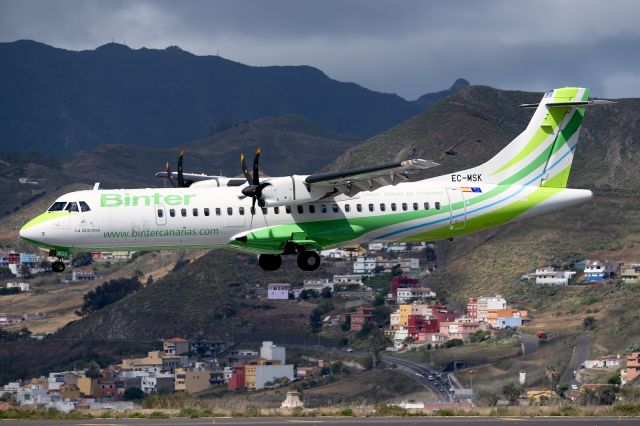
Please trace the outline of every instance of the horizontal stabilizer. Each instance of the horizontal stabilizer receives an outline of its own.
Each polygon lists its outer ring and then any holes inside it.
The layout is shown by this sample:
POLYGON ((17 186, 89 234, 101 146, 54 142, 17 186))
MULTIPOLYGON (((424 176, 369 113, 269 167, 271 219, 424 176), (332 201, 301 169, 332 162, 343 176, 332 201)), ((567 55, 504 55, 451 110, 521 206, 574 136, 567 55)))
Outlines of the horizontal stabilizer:
MULTIPOLYGON (((546 108, 561 107, 574 106, 579 107, 583 107, 597 105, 615 104, 617 102, 606 100, 591 100, 587 101, 580 101, 558 102, 550 102, 545 104, 546 108)), ((537 108, 539 105, 539 103, 532 103, 530 104, 521 104, 520 107, 523 108, 537 108)))

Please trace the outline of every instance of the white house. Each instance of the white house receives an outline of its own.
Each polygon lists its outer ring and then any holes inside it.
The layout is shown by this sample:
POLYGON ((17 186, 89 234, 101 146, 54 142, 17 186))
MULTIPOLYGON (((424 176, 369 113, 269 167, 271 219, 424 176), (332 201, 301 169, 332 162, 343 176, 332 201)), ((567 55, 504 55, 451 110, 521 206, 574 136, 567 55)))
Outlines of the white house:
POLYGON ((334 275, 332 279, 333 281, 333 285, 356 285, 363 286, 362 276, 353 274, 347 274, 345 275, 334 275))
POLYGON ((289 300, 290 283, 272 283, 268 285, 267 298, 270 300, 289 300))
POLYGON ((303 290, 311 290, 315 291, 319 293, 325 288, 330 288, 333 292, 334 283, 330 280, 326 278, 322 279, 307 279, 303 280, 303 290))
POLYGON ((494 296, 496 297, 485 297, 485 296, 477 298, 477 321, 486 321, 488 316, 488 311, 496 309, 496 310, 503 309, 507 309, 507 303, 505 299, 499 295, 494 296))
POLYGON ((30 285, 29 283, 19 282, 7 282, 6 287, 7 289, 12 288, 19 288, 21 292, 25 292, 30 290, 30 285))
POLYGON ((535 274, 535 279, 536 284, 544 285, 567 286, 570 279, 577 273, 574 271, 564 271, 558 270, 553 267, 545 267, 543 268, 536 269, 535 274))
POLYGON ((420 299, 435 298, 437 294, 429 288, 425 287, 413 288, 401 288, 403 287, 397 289, 397 303, 402 304, 406 303, 412 299, 420 299))
POLYGON ((376 259, 372 257, 358 256, 354 262, 353 266, 353 270, 354 274, 367 275, 373 275, 376 267, 376 259))

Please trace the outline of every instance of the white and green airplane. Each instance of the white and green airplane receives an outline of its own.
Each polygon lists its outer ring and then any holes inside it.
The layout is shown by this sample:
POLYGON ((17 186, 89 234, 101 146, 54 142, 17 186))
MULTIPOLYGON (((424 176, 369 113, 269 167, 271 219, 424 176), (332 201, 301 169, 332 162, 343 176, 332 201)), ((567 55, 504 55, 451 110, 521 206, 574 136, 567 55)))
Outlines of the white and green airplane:
POLYGON ((547 92, 539 104, 527 104, 521 106, 536 108, 528 127, 489 161, 474 168, 414 182, 409 181, 408 173, 438 165, 432 161, 417 159, 339 172, 259 178, 259 149, 250 174, 242 157, 241 162, 246 180, 183 173, 181 154, 177 173, 169 171, 157 174, 172 181, 177 175, 178 187, 168 188, 105 190, 96 185, 94 189, 68 193, 58 198, 47 211, 25 224, 20 231, 20 237, 49 251, 60 259, 52 265, 56 272, 65 270, 62 260, 73 252, 123 250, 154 250, 200 248, 220 248, 259 254, 259 265, 267 271, 280 268, 282 255, 296 255, 299 268, 314 271, 320 264, 319 251, 348 244, 376 241, 424 242, 455 238, 499 225, 584 203, 592 198, 591 190, 566 188, 586 106, 608 102, 588 99, 589 89, 566 87, 547 92))

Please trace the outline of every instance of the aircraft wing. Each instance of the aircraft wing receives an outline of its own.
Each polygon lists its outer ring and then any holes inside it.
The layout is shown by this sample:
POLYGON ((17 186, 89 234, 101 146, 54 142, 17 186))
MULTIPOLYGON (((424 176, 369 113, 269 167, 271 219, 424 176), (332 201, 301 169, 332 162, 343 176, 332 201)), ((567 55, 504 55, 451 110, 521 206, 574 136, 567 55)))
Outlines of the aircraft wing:
POLYGON ((401 182, 408 181, 410 173, 427 169, 440 165, 431 160, 415 159, 408 160, 358 168, 342 171, 322 173, 310 175, 305 178, 304 182, 311 186, 326 187, 342 193, 346 195, 354 195, 361 191, 372 191, 381 187, 389 185, 394 185, 401 182))
MULTIPOLYGON (((221 176, 192 173, 183 173, 184 182, 189 186, 194 183, 206 181, 215 181, 217 186, 241 186, 247 183, 245 179, 237 179, 221 176)), ((171 177, 175 182, 178 178, 178 173, 173 171, 170 172, 162 171, 156 173, 156 177, 168 179, 170 174, 171 177)))

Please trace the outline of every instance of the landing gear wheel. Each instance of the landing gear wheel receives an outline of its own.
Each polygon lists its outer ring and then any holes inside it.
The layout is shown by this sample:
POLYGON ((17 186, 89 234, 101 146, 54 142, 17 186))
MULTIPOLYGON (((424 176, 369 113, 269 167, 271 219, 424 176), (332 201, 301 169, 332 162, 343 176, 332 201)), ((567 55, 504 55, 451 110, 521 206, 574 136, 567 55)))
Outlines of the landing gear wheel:
POLYGON ((65 268, 65 266, 63 262, 61 261, 54 261, 51 266, 53 272, 60 273, 64 272, 65 268))
POLYGON ((298 254, 297 263, 299 268, 305 271, 311 271, 315 270, 319 267, 320 263, 320 257, 318 253, 313 251, 303 251, 298 254))
POLYGON ((261 254, 259 257, 259 264, 261 268, 267 271, 274 271, 280 268, 282 263, 282 259, 280 255, 266 254, 261 254))

